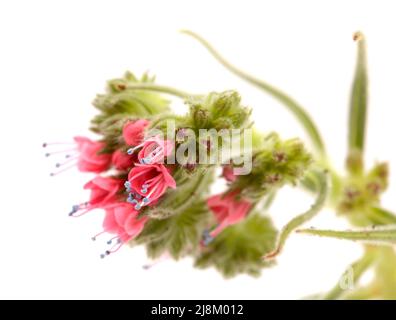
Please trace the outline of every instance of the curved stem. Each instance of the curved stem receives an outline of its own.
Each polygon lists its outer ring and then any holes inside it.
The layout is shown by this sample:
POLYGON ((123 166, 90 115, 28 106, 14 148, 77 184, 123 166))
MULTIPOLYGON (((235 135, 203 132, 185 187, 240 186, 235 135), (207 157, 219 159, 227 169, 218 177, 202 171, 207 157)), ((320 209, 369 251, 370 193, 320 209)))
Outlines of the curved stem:
POLYGON ((179 97, 183 99, 185 99, 191 97, 198 96, 196 95, 190 94, 186 92, 170 87, 151 83, 136 83, 132 84, 128 84, 125 89, 137 90, 141 90, 154 91, 168 94, 179 97))
POLYGON ((197 198, 202 192, 202 188, 203 188, 208 185, 207 184, 208 180, 212 179, 211 174, 206 171, 200 173, 198 178, 197 180, 192 187, 191 192, 187 193, 186 197, 183 199, 182 203, 179 204, 175 210, 175 213, 179 213, 182 212, 192 205, 192 203, 197 200, 197 198))
POLYGON ((222 57, 205 39, 189 30, 182 30, 181 32, 190 36, 199 41, 213 56, 216 59, 227 69, 241 78, 270 94, 284 104, 294 115, 300 122, 305 129, 311 140, 314 146, 323 158, 325 158, 326 153, 324 144, 318 129, 311 118, 301 105, 299 105, 296 101, 280 90, 259 79, 258 79, 234 66, 222 57))
POLYGON ((154 128, 159 124, 164 121, 171 119, 175 120, 176 118, 177 120, 178 116, 173 114, 167 114, 151 121, 150 126, 150 128, 154 128))
POLYGON ((291 233, 300 226, 314 217, 323 207, 325 203, 327 197, 328 191, 328 181, 327 174, 322 172, 316 172, 316 182, 318 185, 318 195, 316 200, 309 210, 302 214, 292 219, 282 230, 279 235, 276 247, 274 251, 264 256, 264 259, 271 259, 275 257, 280 253, 284 246, 286 241, 291 233))

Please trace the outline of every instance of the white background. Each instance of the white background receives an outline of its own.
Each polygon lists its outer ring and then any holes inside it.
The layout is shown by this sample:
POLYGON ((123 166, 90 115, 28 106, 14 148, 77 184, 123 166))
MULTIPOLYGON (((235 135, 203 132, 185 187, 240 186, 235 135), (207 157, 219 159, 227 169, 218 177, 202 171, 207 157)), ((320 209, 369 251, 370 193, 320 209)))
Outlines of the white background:
MULTIPOLYGON (((90 241, 90 236, 101 230, 102 212, 94 212, 80 219, 70 219, 67 215, 71 205, 86 198, 81 185, 91 177, 72 170, 55 178, 47 176, 56 161, 44 158, 41 143, 45 141, 70 140, 75 134, 88 134, 88 124, 95 111, 90 104, 96 93, 102 93, 106 79, 121 76, 127 68, 138 74, 148 70, 156 74, 159 83, 198 93, 214 90, 238 89, 245 103, 253 107, 256 124, 265 131, 277 130, 284 138, 306 135, 293 118, 279 103, 233 76, 215 62, 197 42, 177 32, 183 28, 191 29, 206 37, 230 60, 244 69, 284 89, 304 105, 318 123, 336 167, 342 170, 346 146, 346 115, 356 49, 351 37, 354 31, 361 30, 367 35, 371 86, 367 154, 368 163, 373 164, 375 160, 387 160, 396 164, 395 127, 396 22, 394 1, 129 1, 3 1, 0 5, 0 82, 1 138, 0 298, 163 298, 271 299, 280 298, 293 299, 332 288, 347 265, 362 253, 358 244, 293 235, 274 269, 265 270, 259 279, 243 276, 225 281, 215 270, 194 270, 189 259, 178 262, 164 261, 146 272, 141 268, 147 261, 143 248, 121 250, 118 254, 103 260, 98 257, 105 247, 104 243, 90 241)), ((294 215, 308 208, 312 199, 291 187, 283 191, 271 211, 279 228, 294 215)), ((334 212, 323 210, 319 217, 308 224, 319 227, 342 228, 347 226, 345 221, 335 217, 334 212)), ((383 199, 384 206, 395 210, 395 175, 392 170, 390 189, 383 199)), ((179 110, 183 106, 175 99, 179 110)))

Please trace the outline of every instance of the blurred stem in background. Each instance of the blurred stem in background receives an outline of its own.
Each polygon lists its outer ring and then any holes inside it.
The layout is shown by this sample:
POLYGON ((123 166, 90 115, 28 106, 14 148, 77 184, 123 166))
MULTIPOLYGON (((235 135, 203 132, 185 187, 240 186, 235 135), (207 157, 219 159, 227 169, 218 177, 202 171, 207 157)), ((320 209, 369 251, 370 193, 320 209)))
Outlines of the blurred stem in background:
MULTIPOLYGON (((284 105, 296 118, 304 128, 310 139, 318 158, 318 164, 328 169, 331 173, 332 183, 330 197, 330 205, 338 211, 338 202, 342 201, 342 197, 350 196, 347 192, 349 188, 361 185, 365 187, 365 179, 370 176, 370 172, 366 174, 364 168, 364 154, 368 100, 368 81, 366 61, 366 44, 364 36, 361 32, 356 32, 353 37, 357 44, 357 60, 350 101, 348 128, 348 148, 346 160, 347 177, 342 178, 331 167, 329 158, 326 152, 324 143, 319 131, 312 119, 302 106, 282 91, 234 66, 219 54, 210 43, 200 36, 191 31, 183 30, 182 32, 192 37, 198 41, 227 69, 239 77, 274 97, 284 105), (350 185, 352 180, 355 185, 350 185)), ((352 272, 352 283, 358 282, 362 275, 372 266, 375 270, 375 278, 369 286, 354 288, 353 290, 347 291, 338 284, 322 298, 333 299, 346 298, 350 299, 367 298, 396 298, 396 255, 393 247, 396 243, 396 215, 378 206, 379 194, 370 201, 369 199, 361 214, 365 217, 365 223, 385 226, 385 227, 351 231, 340 231, 307 229, 298 231, 308 234, 375 243, 377 246, 366 246, 363 257, 351 265, 346 272, 352 272), (378 246, 379 244, 385 244, 385 246, 378 246)), ((295 218, 285 227, 278 240, 278 245, 274 252, 265 257, 270 258, 278 254, 291 231, 314 216, 323 203, 326 192, 317 185, 313 171, 308 173, 302 184, 308 191, 317 192, 321 189, 317 202, 309 212, 295 218)), ((387 168, 380 176, 385 191, 387 184, 387 168)), ((350 215, 354 214, 354 207, 350 207, 350 215)), ((355 225, 354 220, 350 218, 350 223, 355 225)))
POLYGON ((210 43, 200 36, 193 32, 188 30, 182 30, 181 32, 190 36, 199 41, 223 66, 236 75, 268 93, 285 105, 294 115, 299 121, 306 131, 315 149, 322 158, 326 159, 326 152, 324 143, 319 131, 314 122, 301 105, 299 105, 296 101, 280 90, 261 80, 239 69, 230 63, 218 53, 210 43))
POLYGON ((330 172, 332 184, 330 199, 334 199, 338 197, 340 190, 341 183, 340 178, 331 165, 326 150, 324 142, 318 129, 311 117, 304 108, 299 103, 282 91, 264 81, 253 76, 236 67, 225 59, 208 41, 194 32, 187 30, 182 30, 181 32, 192 37, 201 43, 212 55, 218 61, 227 69, 242 79, 255 86, 272 96, 283 104, 296 118, 305 130, 311 142, 318 157, 318 163, 326 168, 330 172))

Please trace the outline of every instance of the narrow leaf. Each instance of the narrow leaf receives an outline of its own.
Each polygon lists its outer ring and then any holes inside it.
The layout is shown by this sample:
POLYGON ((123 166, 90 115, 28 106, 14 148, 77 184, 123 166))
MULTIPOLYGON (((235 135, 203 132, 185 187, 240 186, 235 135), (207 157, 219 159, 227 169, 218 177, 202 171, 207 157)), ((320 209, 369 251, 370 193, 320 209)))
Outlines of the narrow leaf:
POLYGON ((364 149, 367 106, 367 100, 368 96, 367 89, 367 78, 366 55, 366 49, 365 40, 363 34, 359 32, 354 34, 354 40, 357 41, 358 48, 357 57, 357 61, 351 95, 349 118, 349 151, 352 152, 358 151, 362 152, 364 149))
POLYGON ((280 233, 278 238, 277 243, 275 250, 265 256, 264 255, 264 259, 271 259, 275 257, 280 253, 284 246, 286 241, 291 233, 296 229, 306 222, 313 218, 323 207, 328 193, 328 181, 327 174, 322 172, 316 172, 316 178, 317 176, 316 182, 318 186, 318 195, 316 200, 309 210, 302 214, 294 218, 284 227, 280 233))
POLYGON ((299 233, 303 233, 312 235, 328 237, 347 240, 360 241, 366 242, 366 243, 394 245, 396 244, 396 225, 392 225, 390 226, 377 227, 374 229, 366 229, 351 231, 342 231, 326 230, 322 230, 308 229, 298 230, 299 233))

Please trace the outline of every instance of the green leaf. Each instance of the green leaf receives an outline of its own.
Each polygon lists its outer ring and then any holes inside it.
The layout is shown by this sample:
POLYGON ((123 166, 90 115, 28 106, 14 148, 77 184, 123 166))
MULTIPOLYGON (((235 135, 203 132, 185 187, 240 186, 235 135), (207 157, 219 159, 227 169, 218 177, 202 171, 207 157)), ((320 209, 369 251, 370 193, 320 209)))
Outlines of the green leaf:
POLYGON ((366 214, 372 223, 372 224, 379 225, 384 225, 395 224, 396 226, 396 217, 392 212, 388 211, 385 209, 377 207, 373 207, 368 210, 367 210, 366 214))
POLYGON ((244 273, 254 276, 260 275, 261 269, 272 265, 272 261, 263 261, 262 256, 269 252, 274 245, 276 237, 276 231, 270 219, 253 212, 245 219, 239 223, 228 227, 219 234, 207 247, 203 248, 202 253, 197 257, 196 266, 201 268, 205 268, 213 266, 218 270, 226 277, 232 277, 244 273))
POLYGON ((143 75, 139 81, 132 73, 128 72, 121 78, 110 80, 107 85, 107 92, 96 96, 93 104, 100 112, 91 122, 91 130, 99 134, 103 135, 103 139, 106 144, 106 152, 111 152, 118 148, 123 147, 122 142, 119 138, 121 134, 122 127, 126 120, 137 118, 144 118, 148 119, 160 113, 169 111, 169 102, 156 92, 161 90, 154 90, 148 91, 146 87, 155 87, 154 78, 150 78, 147 74, 143 75), (134 85, 144 87, 140 89, 133 87, 134 85), (130 85, 135 89, 128 89, 130 85))
POLYGON ((318 186, 318 195, 315 202, 308 211, 292 219, 282 230, 279 235, 275 249, 264 257, 266 259, 271 259, 277 256, 282 250, 289 236, 293 231, 306 222, 312 219, 323 207, 325 203, 327 197, 328 191, 328 181, 327 174, 322 172, 317 172, 316 175, 317 179, 316 182, 318 186))
POLYGON ((207 209, 205 201, 197 201, 183 211, 168 218, 163 220, 151 219, 147 222, 142 232, 134 242, 140 244, 146 244, 147 254, 152 258, 156 258, 165 253, 169 253, 173 258, 177 259, 183 257, 184 255, 194 253, 198 248, 201 237, 204 230, 211 221, 212 215, 207 209))
POLYGON ((278 100, 289 109, 300 122, 306 131, 314 146, 323 158, 325 158, 325 147, 319 131, 314 122, 304 108, 293 99, 278 89, 261 80, 256 78, 237 68, 222 57, 214 48, 210 43, 200 36, 189 30, 183 30, 182 32, 192 37, 201 43, 213 56, 216 59, 227 69, 239 77, 261 89, 278 100))
POLYGON ((326 230, 322 230, 308 229, 298 230, 299 233, 303 233, 313 235, 333 238, 356 241, 362 241, 366 243, 379 244, 384 245, 396 245, 396 225, 390 225, 388 226, 375 227, 374 229, 364 229, 352 231, 342 231, 326 230))
POLYGON ((364 151, 367 106, 368 94, 366 58, 366 49, 365 40, 363 34, 357 31, 354 36, 354 40, 357 41, 358 46, 357 61, 351 95, 349 115, 349 135, 348 139, 349 147, 349 154, 357 151, 361 153, 364 151))

